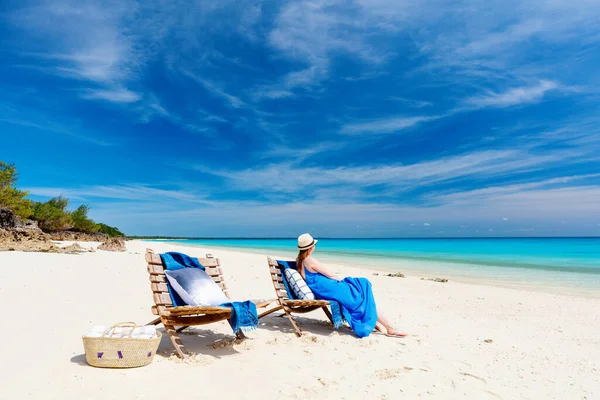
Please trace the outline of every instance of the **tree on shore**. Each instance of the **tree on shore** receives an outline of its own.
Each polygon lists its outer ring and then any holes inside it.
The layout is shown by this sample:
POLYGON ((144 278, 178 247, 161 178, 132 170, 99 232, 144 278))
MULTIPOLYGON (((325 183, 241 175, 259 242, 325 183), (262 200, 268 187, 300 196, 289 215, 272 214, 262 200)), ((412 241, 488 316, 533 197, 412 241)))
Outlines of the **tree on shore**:
POLYGON ((99 229, 98 233, 103 233, 108 235, 111 237, 123 237, 125 236, 120 230, 115 227, 112 227, 102 223, 98 223, 99 229))
POLYGON ((38 222, 38 226, 45 232, 51 232, 69 230, 85 233, 103 233, 113 237, 122 237, 126 236, 115 227, 97 223, 87 216, 90 209, 89 205, 81 205, 73 211, 68 211, 69 200, 61 196, 55 197, 45 202, 38 202, 27 199, 28 191, 19 190, 16 186, 18 179, 18 175, 14 164, 8 164, 0 159, 0 207, 8 207, 18 216, 25 220, 30 218, 38 222))
POLYGON ((43 230, 48 232, 68 230, 73 228, 73 221, 71 215, 67 209, 69 203, 68 199, 67 199, 60 196, 53 198, 44 203, 36 202, 34 206, 34 212, 32 218, 38 222, 39 227, 43 230))
POLYGON ((75 210, 71 213, 71 217, 73 228, 73 230, 80 232, 94 233, 99 231, 100 225, 96 223, 87 216, 89 209, 89 205, 81 205, 75 210))
POLYGON ((28 192, 17 189, 16 184, 18 180, 18 175, 14 164, 9 164, 0 160, 0 206, 7 207, 11 209, 16 215, 24 219, 29 218, 33 213, 32 202, 26 198, 29 194, 28 192))

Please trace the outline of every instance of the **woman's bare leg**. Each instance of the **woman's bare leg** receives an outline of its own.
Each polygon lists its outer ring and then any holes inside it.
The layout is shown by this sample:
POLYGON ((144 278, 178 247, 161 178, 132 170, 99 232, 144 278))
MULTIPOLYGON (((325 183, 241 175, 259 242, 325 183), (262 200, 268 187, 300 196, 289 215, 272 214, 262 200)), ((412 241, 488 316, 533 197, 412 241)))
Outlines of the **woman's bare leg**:
POLYGON ((406 336, 406 334, 395 329, 387 317, 382 313, 378 311, 378 318, 377 322, 376 327, 378 330, 391 335, 404 336, 406 336), (385 328, 385 332, 380 329, 378 325, 381 325, 385 328))

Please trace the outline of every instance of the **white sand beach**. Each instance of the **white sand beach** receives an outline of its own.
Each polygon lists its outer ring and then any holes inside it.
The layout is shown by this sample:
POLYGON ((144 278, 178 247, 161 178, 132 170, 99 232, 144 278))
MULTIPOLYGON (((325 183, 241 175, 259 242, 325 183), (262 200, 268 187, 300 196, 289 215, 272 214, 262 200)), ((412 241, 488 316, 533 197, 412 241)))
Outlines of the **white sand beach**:
MULTIPOLYGON (((374 335, 359 340, 346 329, 333 331, 321 310, 296 317, 305 334, 297 339, 287 319, 275 313, 261 319, 259 329, 243 342, 235 342, 229 325, 224 322, 193 328, 181 338, 194 357, 185 363, 175 357, 168 337, 164 335, 157 355, 150 366, 131 369, 100 369, 86 365, 81 335, 93 325, 132 321, 142 325, 154 319, 150 309, 153 302, 144 255, 147 246, 158 252, 176 250, 200 257, 209 252, 220 259, 233 300, 275 298, 266 263, 266 255, 130 240, 125 253, 97 252, 78 255, 10 252, 0 252, 0 301, 3 306, 0 340, 3 356, 0 362, 0 399, 180 399, 184 398, 289 399, 589 399, 600 399, 600 298, 555 294, 466 283, 424 281, 412 273, 406 279, 375 275, 373 270, 333 266, 340 275, 367 276, 373 284, 377 304, 409 337, 400 339, 374 335)), ((89 247, 98 243, 79 243, 89 247)))

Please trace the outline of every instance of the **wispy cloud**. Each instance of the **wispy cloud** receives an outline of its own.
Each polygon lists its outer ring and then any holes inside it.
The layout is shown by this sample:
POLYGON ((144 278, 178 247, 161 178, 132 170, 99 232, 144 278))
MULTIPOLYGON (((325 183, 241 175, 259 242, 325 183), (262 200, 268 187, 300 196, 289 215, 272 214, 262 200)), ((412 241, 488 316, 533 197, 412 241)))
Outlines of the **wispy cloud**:
POLYGON ((357 6, 339 1, 311 1, 309 2, 289 2, 284 5, 275 20, 275 24, 269 35, 269 43, 272 47, 291 59, 304 63, 305 67, 288 73, 278 85, 283 90, 289 90, 299 87, 310 87, 318 84, 329 76, 330 58, 336 53, 346 53, 366 63, 377 64, 385 61, 389 54, 389 50, 380 50, 373 46, 368 40, 372 34, 376 34, 381 26, 367 24, 360 14, 357 6))
POLYGON ((418 108, 428 107, 433 105, 433 103, 428 101, 415 100, 413 99, 397 96, 391 96, 388 98, 392 101, 399 102, 407 105, 411 107, 418 108))
POLYGON ((260 87, 255 90, 254 94, 254 98, 258 100, 265 99, 281 99, 295 96, 293 92, 289 90, 284 90, 276 88, 270 89, 267 87, 260 87))
POLYGON ((228 93, 217 84, 206 79, 200 77, 196 74, 186 70, 181 70, 182 73, 204 87, 208 91, 214 95, 223 99, 232 107, 237 108, 243 107, 246 103, 236 96, 235 96, 228 93))
POLYGON ((440 116, 420 116, 416 117, 384 118, 363 122, 349 123, 342 126, 339 133, 351 135, 365 133, 376 134, 389 134, 398 132, 415 126, 424 122, 432 121, 440 118, 440 116))
MULTIPOLYGON (((444 227, 449 236, 473 233, 483 223, 491 223, 501 215, 513 222, 505 222, 516 232, 521 230, 525 236, 531 231, 530 224, 542 220, 547 225, 560 224, 561 219, 567 218, 574 223, 580 224, 589 221, 589 215, 600 214, 600 203, 594 200, 600 196, 600 186, 571 186, 559 189, 541 189, 518 193, 508 196, 490 196, 471 203, 457 204, 450 202, 434 204, 411 205, 381 202, 374 203, 329 201, 305 199, 301 201, 286 201, 268 204, 256 201, 229 201, 209 202, 198 207, 180 207, 172 208, 154 205, 136 206, 132 203, 96 210, 103 219, 111 218, 129 233, 149 233, 148 227, 139 227, 139 220, 153 220, 151 225, 165 235, 186 234, 192 236, 217 234, 214 227, 218 226, 218 235, 229 236, 239 234, 239 221, 243 220, 246 225, 254 226, 251 235, 258 237, 270 236, 275 232, 282 236, 295 236, 297 232, 309 229, 316 235, 345 237, 390 235, 390 230, 382 230, 382 226, 394 225, 399 228, 394 233, 404 232, 408 234, 418 225, 444 227), (190 224, 185 222, 201 220, 202 224, 190 224), (527 207, 533 202, 538 205, 534 209, 527 207), (460 215, 463 222, 457 222, 456 215, 460 215), (415 221, 429 221, 408 226, 415 221), (406 226, 407 231, 403 231, 399 226, 406 226), (357 232, 356 225, 364 228, 357 232), (573 202, 581 206, 572 207, 573 202), (465 220, 470 226, 464 225, 465 220)), ((541 233, 548 232, 543 228, 535 230, 541 233)))
POLYGON ((154 187, 139 185, 98 185, 94 186, 87 186, 72 188, 48 187, 31 187, 26 189, 33 195, 51 197, 63 195, 69 198, 82 200, 103 198, 104 199, 113 199, 138 201, 159 202, 162 200, 176 200, 186 202, 203 202, 205 197, 185 191, 175 190, 159 189, 154 187))
POLYGON ((284 158, 289 158, 294 163, 300 163, 309 158, 321 154, 340 150, 347 147, 347 144, 339 141, 328 141, 310 145, 307 147, 276 145, 271 147, 260 154, 260 158, 275 158, 279 159, 284 158))
MULTIPOLYGON (((119 91, 123 91, 127 81, 132 78, 135 72, 144 61, 146 55, 136 43, 136 36, 128 33, 123 24, 128 16, 135 12, 135 4, 128 2, 114 2, 107 4, 88 2, 83 3, 69 0, 41 1, 34 5, 22 8, 11 14, 9 19, 18 27, 22 28, 27 35, 40 42, 42 51, 24 53, 32 57, 43 58, 50 62, 49 70, 59 75, 83 81, 94 82, 94 86, 105 85, 104 89, 97 90, 97 96, 92 95, 86 97, 110 101, 123 102, 124 96, 119 91)), ((130 92, 129 99, 133 98, 134 94, 130 92)))
POLYGON ((506 107, 524 104, 528 104, 541 101, 547 92, 560 89, 560 85, 558 83, 551 81, 541 81, 538 85, 514 88, 498 93, 490 92, 467 99, 466 103, 478 108, 495 107, 506 107))
POLYGON ((88 99, 94 99, 105 100, 116 103, 131 103, 139 101, 141 99, 140 95, 124 88, 118 88, 114 89, 104 89, 90 90, 83 94, 82 97, 88 99))
POLYGON ((581 161, 588 153, 584 152, 559 150, 549 154, 537 154, 519 150, 489 150, 458 155, 406 165, 369 165, 354 167, 343 166, 330 168, 308 167, 296 166, 290 163, 280 163, 239 171, 214 170, 201 166, 194 167, 203 172, 219 176, 226 179, 227 185, 243 190, 255 190, 288 193, 294 193, 301 187, 311 187, 313 191, 319 188, 335 187, 347 185, 363 188, 362 196, 368 196, 367 189, 372 186, 385 185, 396 192, 401 191, 407 192, 416 188, 446 182, 470 179, 486 179, 510 176, 520 173, 546 169, 567 163, 581 161))
POLYGON ((13 125, 29 128, 33 128, 37 130, 58 134, 75 138, 82 141, 102 146, 111 146, 112 143, 97 138, 90 134, 82 134, 83 129, 78 126, 64 126, 40 116, 29 114, 29 120, 7 117, 0 117, 0 122, 13 125))

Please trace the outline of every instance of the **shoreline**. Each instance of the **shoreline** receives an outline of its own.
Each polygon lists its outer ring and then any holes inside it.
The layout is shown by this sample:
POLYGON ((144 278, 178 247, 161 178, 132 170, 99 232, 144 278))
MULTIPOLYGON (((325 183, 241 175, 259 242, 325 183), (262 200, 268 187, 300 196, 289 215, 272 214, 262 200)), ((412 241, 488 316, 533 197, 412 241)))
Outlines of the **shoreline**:
MULTIPOLYGON (((317 253, 316 257, 326 262, 333 268, 350 268, 356 270, 366 269, 375 273, 384 274, 398 272, 404 273, 408 277, 421 279, 438 277, 450 279, 456 282, 481 286, 487 286, 559 295, 569 295, 587 298, 600 298, 600 291, 596 288, 585 288, 561 285, 565 281, 556 281, 552 284, 540 282, 531 282, 523 283, 517 282, 513 279, 505 279, 491 278, 482 274, 471 276, 465 276, 465 274, 442 267, 436 267, 434 261, 418 261, 399 258, 394 261, 390 258, 369 264, 365 262, 366 258, 355 262, 349 261, 342 256, 337 256, 330 253, 317 253), (418 263, 429 264, 425 267, 418 267, 418 263), (392 262, 397 265, 390 265, 392 262)), ((196 243, 173 242, 159 239, 150 241, 138 240, 149 244, 161 243, 190 248, 204 249, 216 253, 212 249, 243 254, 251 254, 268 256, 279 258, 296 257, 294 252, 286 252, 286 254, 294 254, 290 256, 280 253, 281 249, 277 250, 273 249, 211 245, 196 243)), ((569 272, 562 272, 568 276, 569 272)), ((577 271, 571 274, 579 274, 577 271)))

